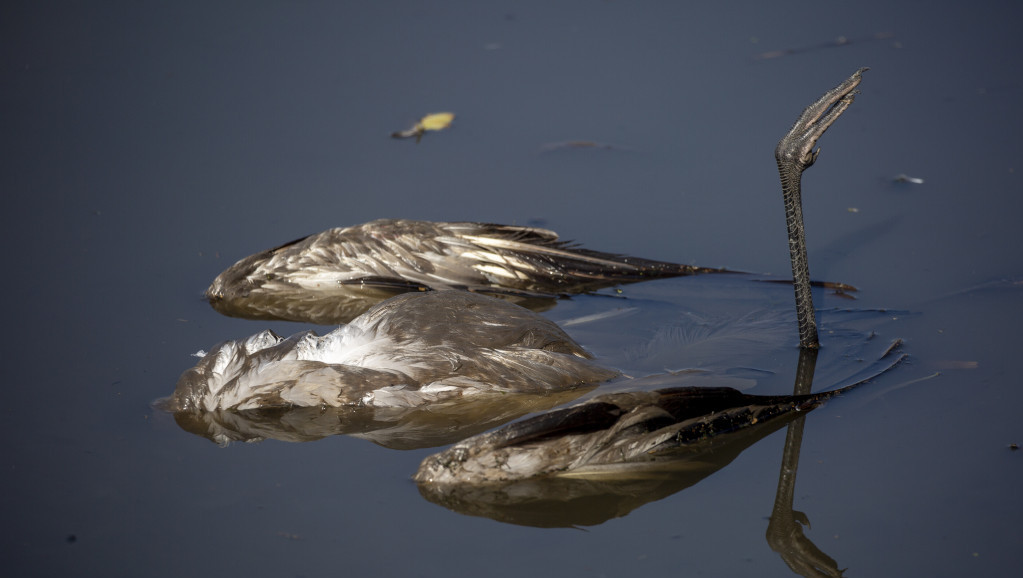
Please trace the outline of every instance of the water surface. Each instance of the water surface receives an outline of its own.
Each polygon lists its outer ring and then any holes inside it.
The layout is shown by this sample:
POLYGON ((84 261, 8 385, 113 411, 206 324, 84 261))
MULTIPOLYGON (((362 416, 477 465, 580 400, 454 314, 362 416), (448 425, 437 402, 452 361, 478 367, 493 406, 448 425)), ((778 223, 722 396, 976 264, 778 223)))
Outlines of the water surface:
MULTIPOLYGON (((773 147, 803 106, 861 66, 870 66, 856 103, 823 138, 821 158, 803 180, 813 276, 859 286, 856 302, 823 295, 817 307, 872 312, 849 323, 884 340, 902 337, 911 360, 868 387, 813 412, 805 422, 793 506, 812 522, 804 534, 850 576, 1014 576, 1023 560, 1022 454, 1008 447, 1023 442, 1016 361, 1021 344, 1021 147, 1019 11, 1007 5, 887 3, 700 6, 611 3, 382 3, 371 6, 198 3, 55 6, 23 2, 2 9, 2 221, 8 264, 3 500, 3 565, 22 576, 338 575, 621 575, 792 576, 791 570, 765 539, 778 487, 785 434, 772 433, 702 481, 585 530, 533 528, 458 514, 424 500, 409 477, 431 449, 395 450, 346 434, 304 443, 266 442, 218 447, 150 407, 194 361, 191 352, 268 328, 287 335, 308 327, 224 318, 199 298, 213 277, 240 257, 325 228, 389 217, 540 224, 596 249, 781 276, 789 267, 773 147), (454 127, 416 143, 388 138, 428 112, 455 111, 454 127), (607 143, 613 147, 543 151, 546 144, 577 140, 607 143), (899 173, 924 180, 923 184, 892 182, 899 173)), ((639 373, 698 366, 700 361, 643 344, 693 313, 719 322, 792 307, 787 287, 732 281, 667 281, 625 289, 637 314, 565 328, 601 357, 639 373)), ((790 336, 769 334, 767 349, 716 353, 713 365, 761 373, 750 393, 779 393, 791 387, 797 354, 794 325, 790 336)), ((607 307, 609 297, 593 296, 562 303, 545 314, 562 324, 607 307)))

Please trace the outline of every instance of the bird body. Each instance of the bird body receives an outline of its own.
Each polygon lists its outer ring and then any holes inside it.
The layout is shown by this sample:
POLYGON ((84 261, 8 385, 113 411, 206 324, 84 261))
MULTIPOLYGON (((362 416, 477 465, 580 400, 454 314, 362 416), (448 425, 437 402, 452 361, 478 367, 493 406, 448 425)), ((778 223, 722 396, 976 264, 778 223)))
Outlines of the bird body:
POLYGON ((709 269, 587 250, 561 240, 555 232, 537 228, 466 222, 431 222, 396 219, 386 219, 344 228, 335 228, 247 257, 221 273, 204 293, 215 309, 227 315, 258 319, 276 319, 327 324, 347 322, 378 302, 406 291, 458 289, 523 299, 581 293, 616 284, 714 271, 709 269))
POLYGON ((764 396, 748 395, 727 387, 679 387, 648 391, 623 392, 601 395, 579 405, 551 411, 460 442, 448 449, 425 459, 413 479, 421 484, 461 484, 500 483, 541 476, 598 478, 605 476, 635 475, 640 471, 663 468, 687 452, 696 452, 700 443, 796 412, 808 410, 854 386, 817 394, 790 396, 764 396))
POLYGON ((613 378, 618 372, 602 366, 555 324, 538 314, 496 298, 459 291, 442 291, 401 295, 381 303, 347 325, 320 337, 308 330, 285 339, 270 331, 217 345, 179 379, 175 392, 164 406, 174 411, 242 410, 292 407, 361 405, 381 407, 413 407, 454 397, 484 393, 538 393, 560 391, 613 378))

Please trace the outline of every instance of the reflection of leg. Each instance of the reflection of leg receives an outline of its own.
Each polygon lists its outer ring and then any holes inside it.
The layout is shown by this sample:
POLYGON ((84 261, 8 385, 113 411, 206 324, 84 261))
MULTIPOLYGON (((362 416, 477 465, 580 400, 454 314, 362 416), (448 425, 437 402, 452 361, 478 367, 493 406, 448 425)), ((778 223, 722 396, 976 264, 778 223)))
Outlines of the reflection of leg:
MULTIPOLYGON (((794 490, 805 420, 803 415, 790 423, 787 432, 778 487, 773 510, 766 533, 766 538, 770 547, 777 552, 793 571, 804 576, 842 576, 842 571, 837 568, 837 562, 814 545, 803 533, 803 526, 809 526, 809 520, 803 512, 793 510, 794 490)), ((801 349, 793 393, 797 395, 809 393, 812 387, 817 353, 816 349, 801 349)))
POLYGON ((769 546, 780 555, 790 569, 803 576, 841 576, 843 571, 839 569, 836 561, 821 550, 808 538, 803 534, 803 526, 809 527, 809 520, 803 512, 793 510, 794 487, 805 418, 804 415, 789 424, 778 487, 773 511, 767 528, 766 537, 769 546))

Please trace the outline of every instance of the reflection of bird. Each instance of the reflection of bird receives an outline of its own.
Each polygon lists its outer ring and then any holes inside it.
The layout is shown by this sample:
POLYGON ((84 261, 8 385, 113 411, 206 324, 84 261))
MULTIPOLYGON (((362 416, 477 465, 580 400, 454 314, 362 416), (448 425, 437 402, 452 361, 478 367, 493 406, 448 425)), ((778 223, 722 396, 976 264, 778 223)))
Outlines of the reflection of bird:
POLYGON ((320 337, 309 331, 284 339, 267 330, 242 341, 229 341, 218 345, 180 378, 175 393, 162 405, 172 411, 356 405, 383 407, 410 407, 480 392, 540 393, 564 390, 609 379, 618 373, 594 363, 588 354, 553 322, 521 307, 490 297, 459 291, 442 291, 402 295, 381 303, 347 325, 320 337))
POLYGON ((714 270, 587 250, 558 239, 553 231, 534 228, 476 223, 440 223, 404 220, 380 220, 356 226, 331 229, 246 258, 219 274, 205 294, 217 311, 233 316, 262 319, 278 319, 326 324, 346 323, 377 302, 400 293, 419 290, 456 288, 511 297, 521 301, 589 291, 622 283, 716 271, 714 270))
MULTIPOLYGON (((500 482, 543 476, 587 476, 615 474, 663 466, 663 462, 686 450, 688 444, 749 427, 788 413, 809 408, 848 388, 818 394, 774 397, 748 396, 729 388, 671 388, 653 391, 617 393, 601 396, 580 405, 547 413, 464 441, 423 461, 416 478, 418 482, 445 484, 500 482)), ((814 163, 820 150, 813 150, 819 137, 851 105, 863 71, 859 71, 806 108, 796 123, 775 148, 785 201, 801 346, 805 355, 815 355, 818 339, 807 264, 800 196, 801 173, 814 163)))
POLYGON ((433 402, 417 407, 380 407, 366 406, 265 408, 253 410, 176 411, 173 418, 181 429, 223 445, 241 441, 251 442, 269 439, 291 442, 309 442, 336 435, 346 435, 366 440, 387 448, 405 450, 445 446, 499 426, 528 414, 544 411, 574 400, 592 389, 587 386, 560 391, 531 394, 499 395, 472 395, 433 402))

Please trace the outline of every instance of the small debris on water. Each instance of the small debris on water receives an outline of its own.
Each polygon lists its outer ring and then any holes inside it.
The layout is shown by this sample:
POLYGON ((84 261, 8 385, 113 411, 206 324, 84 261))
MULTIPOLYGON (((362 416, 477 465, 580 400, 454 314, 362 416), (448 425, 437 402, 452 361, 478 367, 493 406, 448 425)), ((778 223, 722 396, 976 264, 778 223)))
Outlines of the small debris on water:
POLYGON ((567 141, 553 142, 544 144, 540 148, 540 153, 547 153, 560 150, 575 149, 589 149, 612 150, 628 150, 627 148, 614 145, 614 144, 585 140, 569 140, 567 141))
MULTIPOLYGON (((824 42, 817 44, 763 52, 754 56, 754 60, 766 60, 799 54, 818 51, 824 49, 847 46, 854 43, 862 43, 874 41, 891 41, 892 47, 897 48, 901 47, 897 40, 894 40, 894 34, 886 31, 880 31, 865 37, 852 38, 845 36, 837 36, 832 41, 824 42)), ((751 38, 751 43, 755 44, 759 43, 759 38, 751 38)))
POLYGON ((975 360, 941 360, 936 365, 939 369, 948 370, 956 369, 961 370, 970 370, 979 368, 979 362, 975 360))
POLYGON ((911 177, 905 174, 899 174, 892 179, 896 183, 922 184, 924 184, 924 179, 916 177, 911 177))
POLYGON ((299 534, 286 532, 282 531, 278 531, 277 536, 290 540, 296 541, 303 540, 303 537, 299 534))

